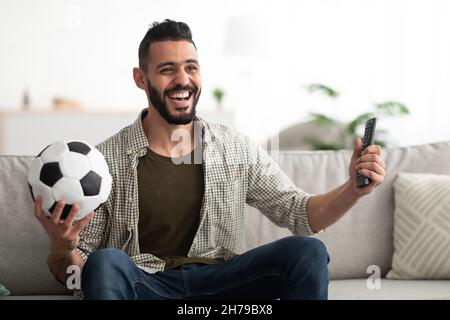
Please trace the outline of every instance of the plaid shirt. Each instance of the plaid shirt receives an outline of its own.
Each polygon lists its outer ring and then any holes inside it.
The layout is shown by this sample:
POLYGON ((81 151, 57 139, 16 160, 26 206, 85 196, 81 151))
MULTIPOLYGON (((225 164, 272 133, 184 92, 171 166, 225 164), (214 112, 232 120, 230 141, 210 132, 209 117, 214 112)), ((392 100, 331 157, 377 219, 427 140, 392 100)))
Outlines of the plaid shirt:
MULTIPOLYGON (((313 233, 308 224, 306 211, 308 199, 313 195, 304 192, 295 186, 292 182, 281 170, 274 160, 259 146, 253 143, 245 136, 222 125, 209 123, 197 117, 195 123, 200 125, 202 141, 202 155, 205 185, 204 197, 200 215, 200 223, 188 255, 209 258, 221 258, 226 260, 236 255, 244 252, 244 209, 246 203, 257 208, 278 226, 289 228, 294 234, 309 235, 313 233)), ((140 253, 138 229, 139 211, 137 169, 139 158, 146 154, 149 143, 143 128, 142 119, 148 112, 145 108, 134 123, 97 146, 107 161, 113 180, 111 194, 103 206, 99 208, 89 223, 80 233, 80 240, 77 250, 85 261, 89 254, 99 248, 117 248, 125 251, 141 269, 149 273, 153 273, 164 270, 164 261, 151 254, 140 253)))

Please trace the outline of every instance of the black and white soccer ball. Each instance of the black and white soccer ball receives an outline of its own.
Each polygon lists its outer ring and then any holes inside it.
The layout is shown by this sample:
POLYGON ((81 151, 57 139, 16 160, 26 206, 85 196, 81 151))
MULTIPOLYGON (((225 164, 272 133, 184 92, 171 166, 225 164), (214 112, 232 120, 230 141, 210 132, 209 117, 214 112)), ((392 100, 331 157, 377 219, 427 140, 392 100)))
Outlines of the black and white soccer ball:
POLYGON ((108 166, 102 154, 96 148, 85 142, 74 140, 67 141, 58 141, 48 146, 38 154, 31 164, 28 175, 28 184, 34 201, 39 194, 42 198, 42 208, 46 215, 50 216, 54 210, 58 201, 63 200, 66 204, 61 215, 61 219, 65 219, 69 213, 73 205, 78 203, 80 210, 77 214, 75 219, 80 220, 90 212, 95 210, 106 201, 110 193, 112 181, 108 166))

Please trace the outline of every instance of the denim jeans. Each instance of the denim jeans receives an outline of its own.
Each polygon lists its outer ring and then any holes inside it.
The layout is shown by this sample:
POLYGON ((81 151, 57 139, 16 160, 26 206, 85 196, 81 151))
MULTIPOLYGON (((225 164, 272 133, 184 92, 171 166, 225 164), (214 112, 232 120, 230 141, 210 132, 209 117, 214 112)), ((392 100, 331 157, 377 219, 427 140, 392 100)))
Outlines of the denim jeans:
POLYGON ((219 264, 210 265, 196 263, 183 265, 177 268, 170 269, 152 274, 147 273, 137 267, 127 254, 117 249, 99 249, 90 255, 84 266, 82 274, 82 289, 86 299, 154 299, 158 300, 173 299, 327 299, 328 293, 328 267, 329 257, 323 243, 319 240, 311 237, 290 236, 253 249, 219 264))

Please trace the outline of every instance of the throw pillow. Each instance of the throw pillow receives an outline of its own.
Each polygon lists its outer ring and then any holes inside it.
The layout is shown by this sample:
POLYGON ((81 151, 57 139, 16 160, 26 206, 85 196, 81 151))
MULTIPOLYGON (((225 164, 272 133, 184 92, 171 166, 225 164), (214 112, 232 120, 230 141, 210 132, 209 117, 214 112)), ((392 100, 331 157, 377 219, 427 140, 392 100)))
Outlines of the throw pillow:
POLYGON ((408 173, 399 173, 394 184, 395 210, 394 215, 394 253, 392 263, 392 270, 387 273, 386 278, 395 279, 450 279, 450 176, 444 175, 408 173))

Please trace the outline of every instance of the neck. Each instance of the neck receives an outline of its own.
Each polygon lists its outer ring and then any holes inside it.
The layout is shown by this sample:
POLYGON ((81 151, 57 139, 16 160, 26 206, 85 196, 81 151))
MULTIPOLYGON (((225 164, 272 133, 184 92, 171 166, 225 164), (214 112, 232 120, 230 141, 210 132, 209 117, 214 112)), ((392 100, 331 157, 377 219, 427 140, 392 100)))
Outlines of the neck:
POLYGON ((190 153, 195 148, 194 129, 193 121, 185 125, 177 125, 169 124, 154 108, 149 107, 148 115, 144 118, 143 123, 144 130, 148 141, 149 141, 149 148, 154 152, 167 157, 180 157, 190 153))

